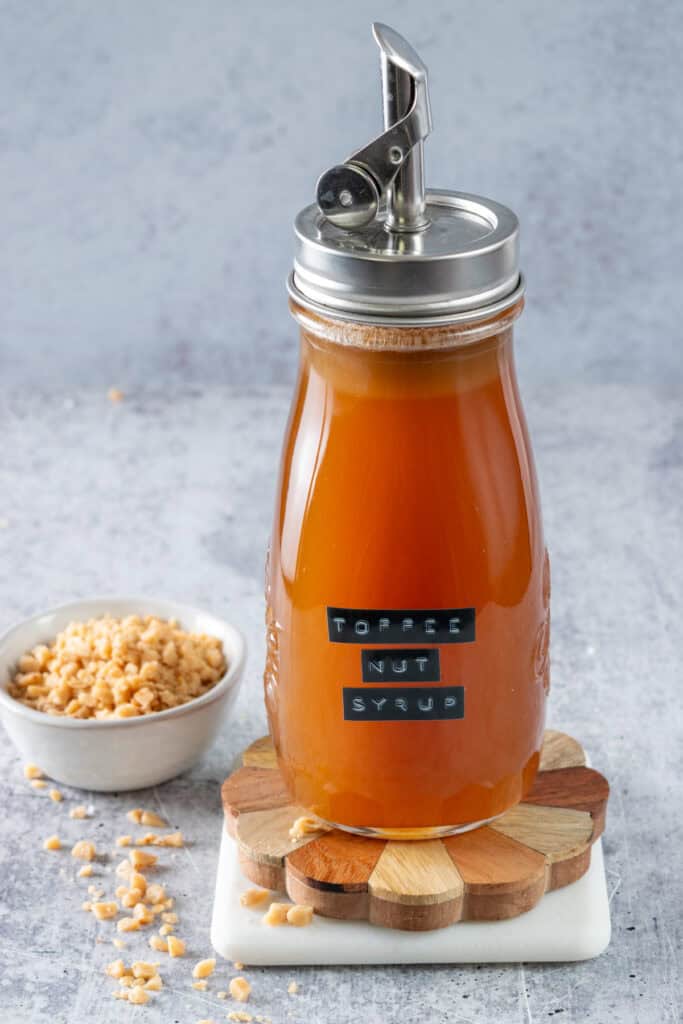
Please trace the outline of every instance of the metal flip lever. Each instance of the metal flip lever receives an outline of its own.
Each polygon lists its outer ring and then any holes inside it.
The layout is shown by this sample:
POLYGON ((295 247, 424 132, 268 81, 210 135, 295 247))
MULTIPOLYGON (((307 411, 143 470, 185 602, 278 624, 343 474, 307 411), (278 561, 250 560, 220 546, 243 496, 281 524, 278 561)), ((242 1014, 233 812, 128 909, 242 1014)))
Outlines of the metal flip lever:
POLYGON ((422 156, 422 144, 431 131, 432 125, 427 83, 427 69, 413 49, 404 38, 387 26, 375 23, 373 33, 381 51, 385 123, 401 113, 400 108, 407 96, 407 110, 379 136, 366 146, 352 154, 345 162, 323 173, 317 184, 317 203, 322 214, 336 226, 347 228, 361 227, 371 222, 377 215, 382 197, 386 196, 388 207, 387 226, 393 230, 416 231, 426 226, 422 156), (402 180, 402 187, 395 196, 392 186, 399 176, 402 180))

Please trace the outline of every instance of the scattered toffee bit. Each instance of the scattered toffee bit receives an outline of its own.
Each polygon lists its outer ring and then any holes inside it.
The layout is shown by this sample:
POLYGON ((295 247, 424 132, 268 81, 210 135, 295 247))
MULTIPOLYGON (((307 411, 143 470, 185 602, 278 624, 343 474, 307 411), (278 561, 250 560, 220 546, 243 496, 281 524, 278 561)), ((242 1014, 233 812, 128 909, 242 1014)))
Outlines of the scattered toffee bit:
POLYGON ((229 985, 229 991, 232 998, 239 1002, 247 1002, 251 992, 251 986, 245 978, 240 976, 232 979, 229 985))

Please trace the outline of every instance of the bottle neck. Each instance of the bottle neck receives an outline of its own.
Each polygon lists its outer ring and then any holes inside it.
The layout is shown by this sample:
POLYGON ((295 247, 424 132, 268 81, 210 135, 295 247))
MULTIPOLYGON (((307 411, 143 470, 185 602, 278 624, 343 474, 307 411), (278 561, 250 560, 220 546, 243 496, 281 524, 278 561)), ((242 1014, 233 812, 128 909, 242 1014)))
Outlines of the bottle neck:
POLYGON ((302 333, 341 346, 379 352, 408 352, 446 350, 473 345, 502 333, 514 323, 523 310, 524 301, 521 297, 514 305, 489 318, 474 318, 468 322, 459 320, 448 324, 417 326, 393 325, 357 322, 324 316, 307 309, 290 299, 290 311, 302 329, 302 333))
POLYGON ((325 388, 359 397, 366 396, 390 399, 430 397, 446 393, 462 392, 489 386, 493 378, 514 378, 512 346, 512 324, 521 311, 521 301, 517 307, 486 323, 421 328, 366 325, 321 318, 292 304, 292 310, 301 327, 302 374, 325 388))

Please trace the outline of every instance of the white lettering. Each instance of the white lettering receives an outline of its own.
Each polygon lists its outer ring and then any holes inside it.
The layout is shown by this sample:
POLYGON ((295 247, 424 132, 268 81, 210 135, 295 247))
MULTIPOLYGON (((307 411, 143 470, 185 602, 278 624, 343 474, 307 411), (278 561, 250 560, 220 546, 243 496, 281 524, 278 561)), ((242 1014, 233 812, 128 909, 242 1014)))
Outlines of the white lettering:
POLYGON ((417 703, 419 711, 428 712, 432 710, 434 706, 434 699, 431 697, 426 699, 424 698, 419 698, 417 703))
POLYGON ((387 702, 387 698, 383 698, 379 699, 372 698, 372 702, 376 707, 379 712, 383 705, 387 702))
POLYGON ((395 660, 392 659, 392 670, 393 674, 404 674, 407 670, 408 664, 407 659, 395 660))
POLYGON ((366 708, 365 702, 362 697, 354 697, 352 701, 352 710, 355 712, 364 712, 366 708))
POLYGON ((446 696, 444 699, 444 709, 448 709, 456 706, 457 702, 455 697, 451 696, 446 696))
POLYGON ((411 631, 414 627, 414 619, 407 617, 402 620, 402 631, 407 632, 411 631))
POLYGON ((454 634, 459 634, 460 630, 460 621, 461 621, 459 617, 453 617, 449 619, 449 633, 454 634))
POLYGON ((380 632, 388 630, 390 627, 390 619, 385 617, 379 618, 379 630, 380 632))
POLYGON ((437 620, 431 618, 425 619, 424 628, 425 633, 430 634, 436 634, 436 628, 437 620))
POLYGON ((368 665, 368 671, 375 671, 381 675, 384 671, 384 660, 369 660, 368 665))
POLYGON ((404 712, 408 712, 408 701, 404 698, 396 698, 394 703, 396 708, 404 712))
POLYGON ((343 632, 346 621, 345 617, 334 617, 333 620, 337 628, 337 632, 339 633, 343 632))
POLYGON ((416 656, 415 661, 418 666, 419 672, 424 673, 426 667, 429 661, 429 658, 424 656, 416 656))
POLYGON ((354 630, 357 635, 365 635, 369 633, 370 628, 369 621, 362 619, 360 619, 355 622, 354 630))

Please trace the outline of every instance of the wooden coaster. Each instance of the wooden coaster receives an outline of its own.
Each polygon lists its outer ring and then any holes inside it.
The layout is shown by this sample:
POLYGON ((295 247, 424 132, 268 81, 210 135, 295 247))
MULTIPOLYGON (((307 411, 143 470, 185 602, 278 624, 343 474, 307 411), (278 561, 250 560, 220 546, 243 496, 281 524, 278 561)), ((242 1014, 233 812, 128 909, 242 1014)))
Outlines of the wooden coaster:
POLYGON ((281 776, 269 737, 260 738, 242 753, 242 766, 223 783, 222 796, 228 833, 238 842, 243 874, 259 886, 287 893, 294 902, 310 904, 321 916, 368 921, 392 928, 420 931, 443 927, 462 920, 494 921, 514 917, 531 909, 545 893, 578 880, 590 866, 591 846, 603 831, 609 788, 606 778, 586 766, 582 745, 568 735, 548 729, 545 734, 539 771, 534 786, 524 801, 487 826, 459 835, 434 840, 401 842, 357 836, 336 829, 309 834, 293 842, 288 833, 294 821, 308 812, 292 803, 281 776))

